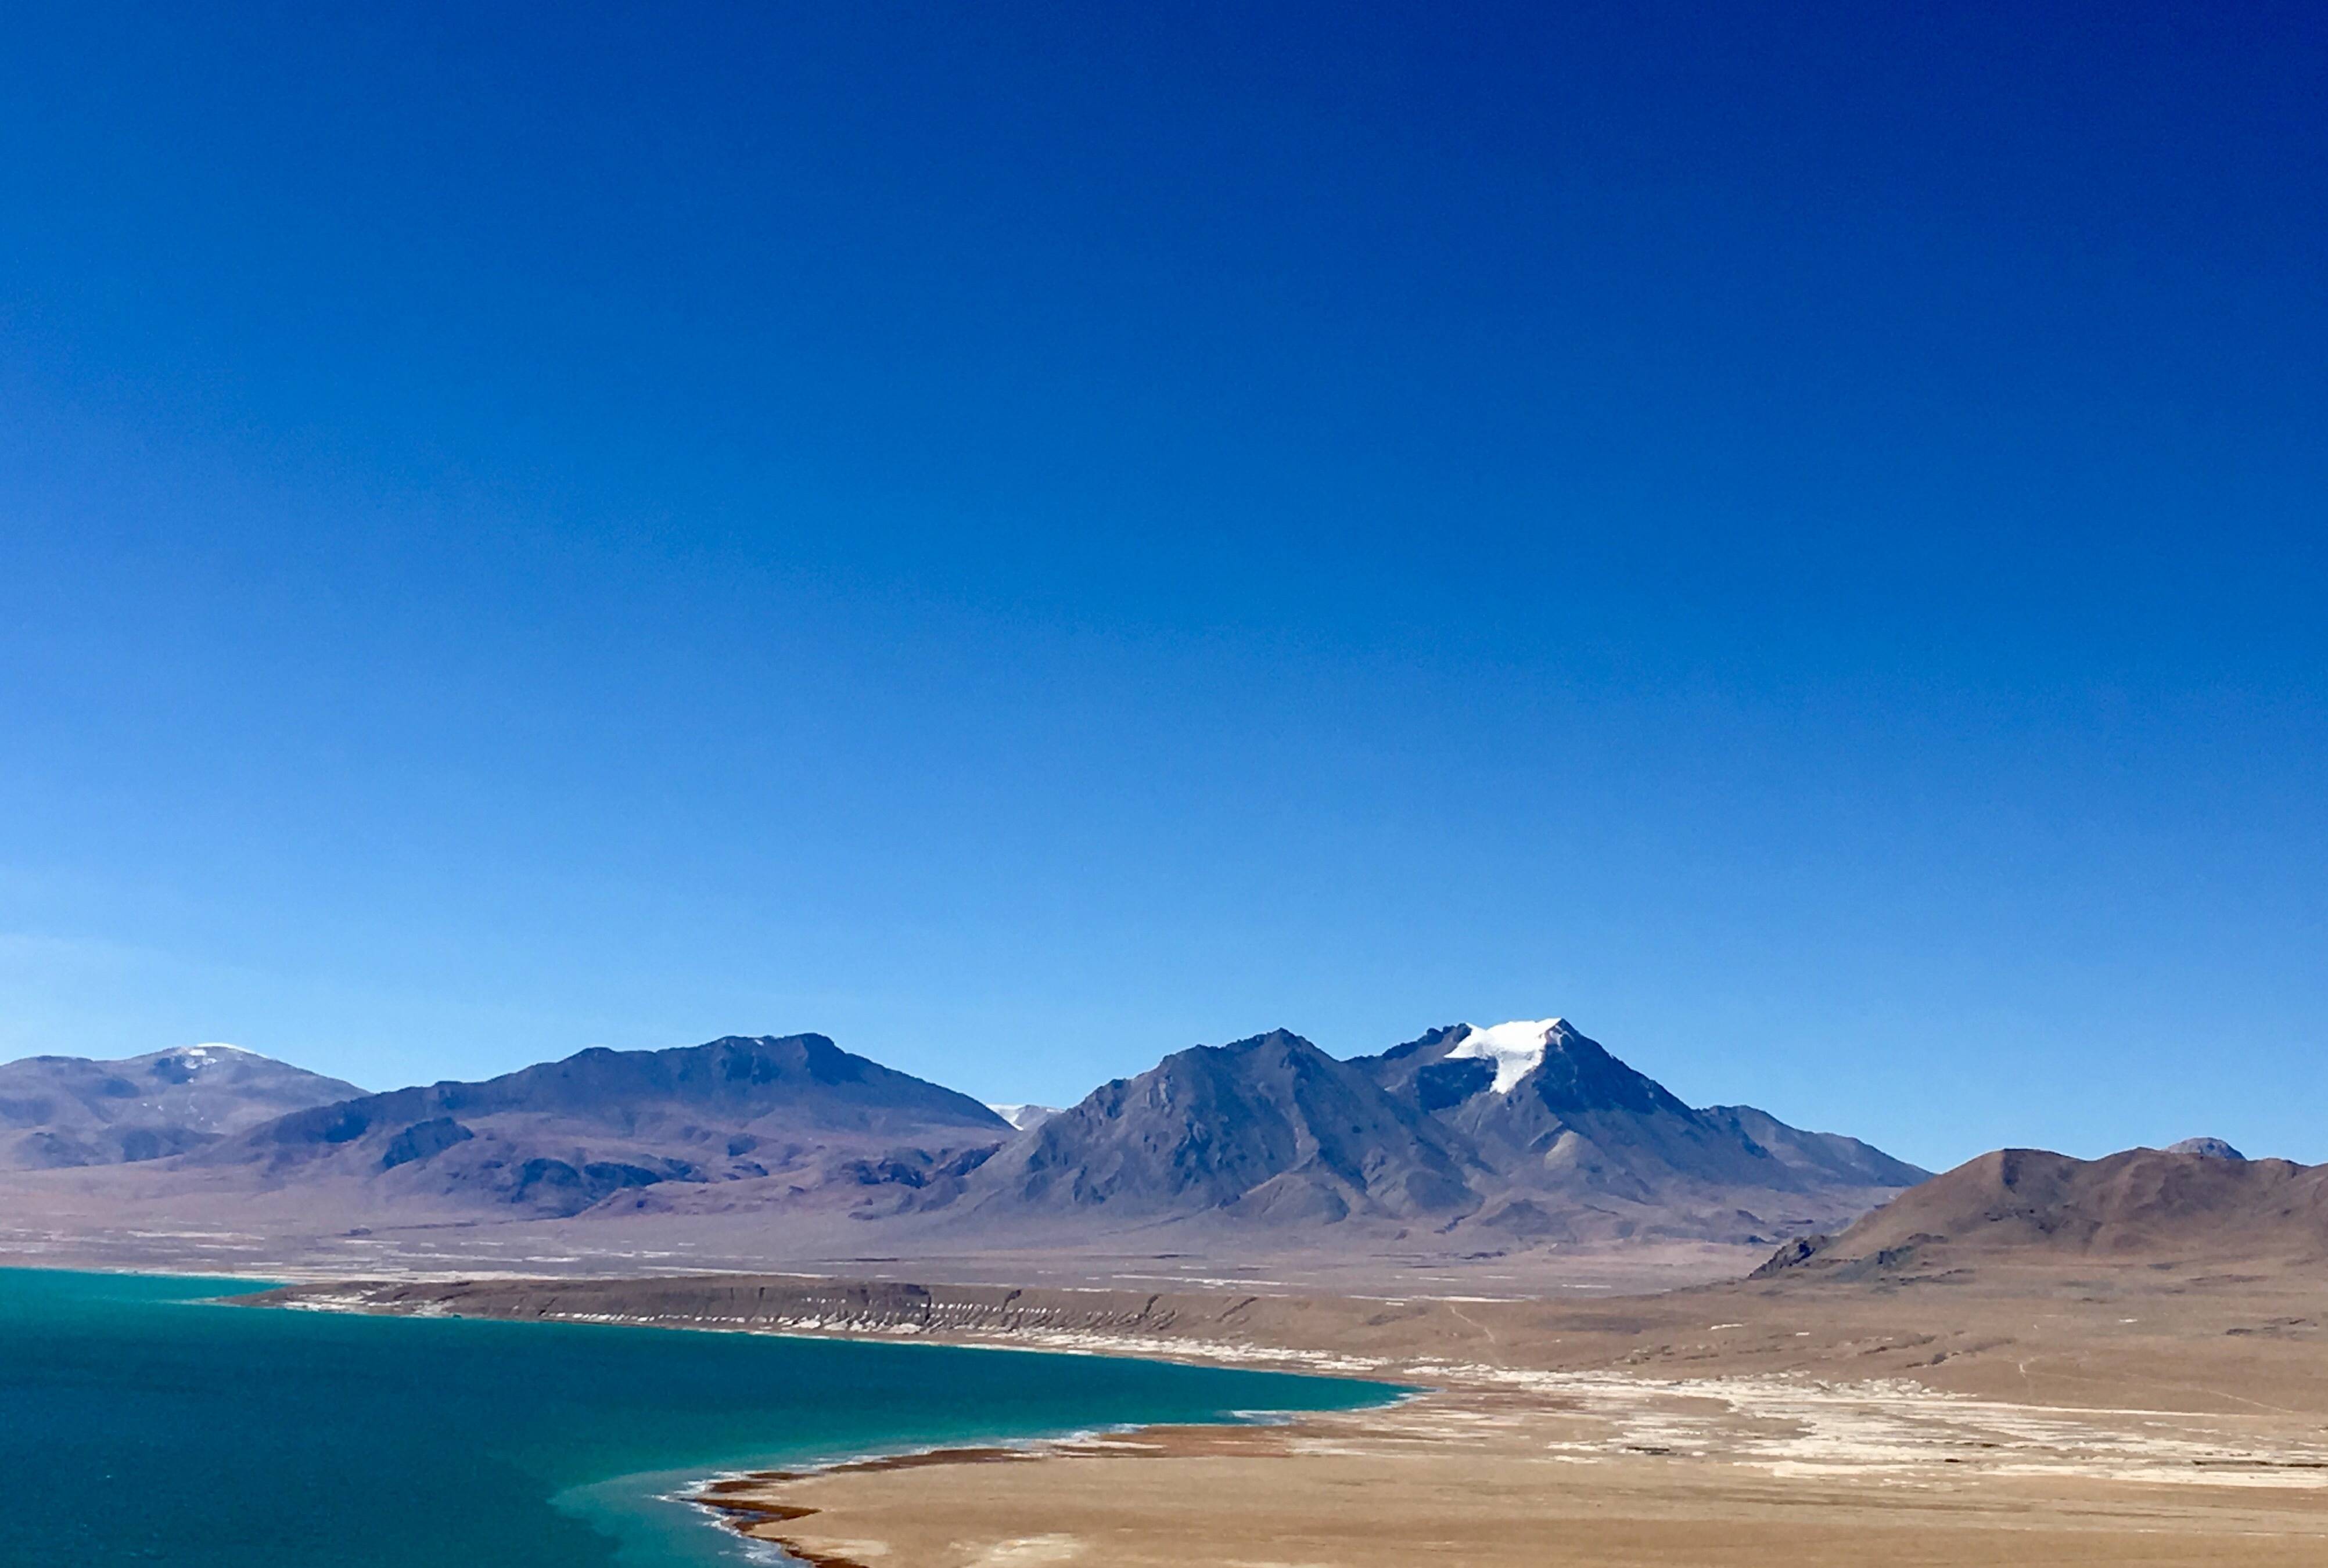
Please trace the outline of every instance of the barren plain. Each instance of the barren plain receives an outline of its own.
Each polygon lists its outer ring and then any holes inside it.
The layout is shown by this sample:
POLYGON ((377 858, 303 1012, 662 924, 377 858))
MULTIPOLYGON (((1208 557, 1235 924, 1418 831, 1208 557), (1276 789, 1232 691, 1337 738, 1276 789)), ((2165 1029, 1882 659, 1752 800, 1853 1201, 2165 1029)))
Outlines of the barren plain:
POLYGON ((1942 1254, 1897 1277, 1775 1277, 1592 1300, 1224 1290, 957 1286, 757 1276, 313 1284, 262 1299, 311 1308, 626 1321, 707 1329, 906 1336, 973 1344, 1213 1359, 1388 1377, 1417 1390, 1398 1405, 1272 1425, 1099 1434, 1025 1449, 879 1460, 808 1473, 725 1478, 706 1494, 737 1528, 827 1568, 950 1568, 1011 1564, 1548 1564, 2320 1563, 2328 1561, 2328 1352, 2320 1337, 2324 1275, 2308 1261, 2231 1271, 2154 1260, 1958 1263, 1942 1254))

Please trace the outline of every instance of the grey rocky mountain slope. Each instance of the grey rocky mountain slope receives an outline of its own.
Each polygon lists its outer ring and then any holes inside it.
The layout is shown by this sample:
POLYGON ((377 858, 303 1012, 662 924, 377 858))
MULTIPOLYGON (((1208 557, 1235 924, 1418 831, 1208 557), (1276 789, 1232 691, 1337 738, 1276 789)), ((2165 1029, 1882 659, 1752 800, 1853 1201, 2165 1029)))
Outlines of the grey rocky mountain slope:
POLYGON ((1378 1056, 1341 1062, 1282 1029, 1225 1047, 1179 1052, 1146 1074, 1112 1083, 1011 1142, 957 1182, 934 1184, 917 1207, 952 1214, 955 1225, 1094 1229, 1190 1221, 1253 1232, 1309 1232, 1347 1221, 1393 1232, 1477 1235, 1481 1244, 1659 1237, 1749 1242, 1803 1232, 1864 1211, 1926 1174, 1854 1140, 1796 1130, 1750 1106, 1694 1110, 1560 1019, 1482 1028, 1452 1025, 1378 1056))
POLYGON ((1038 1217, 1065 1225, 1103 1213, 1111 1223, 1208 1213, 1263 1225, 1333 1223, 1356 1213, 1397 1218, 1455 1215, 1471 1206, 1463 1157, 1432 1120, 1383 1094, 1365 1075, 1281 1028, 1223 1047, 1199 1047, 1174 1054, 1145 1074, 1105 1084, 1081 1103, 1042 1121, 968 1176, 958 1193, 932 1196, 959 1214, 1023 1225, 1038 1217))
POLYGON ((767 1200, 859 1195, 869 1188, 913 1189, 997 1146, 1012 1129, 973 1099, 842 1050, 823 1036, 729 1038, 659 1052, 595 1049, 477 1083, 447 1082, 358 1098, 282 1117, 198 1154, 192 1164, 243 1169, 263 1183, 365 1184, 374 1201, 513 1209, 530 1215, 569 1215, 665 1184, 737 1184, 767 1200))
POLYGON ((1907 1188, 1929 1178, 1931 1173, 1888 1154, 1870 1143, 1838 1133, 1808 1131, 1789 1126, 1767 1113, 1750 1106, 1713 1106, 1702 1109, 1698 1114, 1762 1149, 1807 1179, 1825 1179, 1848 1186, 1907 1188))
POLYGON ((199 1149, 282 1114, 361 1094, 358 1086, 229 1046, 207 1045, 163 1050, 124 1059, 106 1060, 43 1055, 0 1065, 0 1170, 77 1168, 157 1160, 199 1149))
POLYGON ((1522 1185, 1563 1188, 1582 1185, 1646 1199, 1676 1174, 1713 1183, 1788 1188, 1794 1184, 1767 1151, 1716 1119, 1693 1110, 1656 1082, 1621 1062, 1560 1019, 1478 1029, 1465 1024, 1432 1031, 1421 1039, 1352 1064, 1465 1133, 1481 1149, 1488 1162, 1522 1185))
POLYGON ((2241 1151, 2226 1141, 2215 1137, 2201 1136, 2182 1140, 2169 1146, 2165 1153, 2194 1155, 2239 1161, 2247 1158, 2241 1151))
POLYGON ((1855 1214, 1929 1174, 1855 1140, 1796 1129, 1753 1107, 1693 1108, 1561 1019, 1491 1026, 1450 1025, 1354 1066, 1463 1134, 1497 1180, 1484 1189, 1475 1225, 1572 1240, 1644 1234, 1740 1240, 1809 1229, 1826 1214, 1855 1214))

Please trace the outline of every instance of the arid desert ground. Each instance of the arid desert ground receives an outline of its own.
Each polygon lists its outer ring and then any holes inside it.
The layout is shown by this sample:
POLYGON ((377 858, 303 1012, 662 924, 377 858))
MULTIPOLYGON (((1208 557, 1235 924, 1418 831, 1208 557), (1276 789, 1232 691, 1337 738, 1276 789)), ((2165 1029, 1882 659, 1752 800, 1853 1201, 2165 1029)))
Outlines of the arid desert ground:
POLYGON ((1737 1281, 1631 1297, 1475 1299, 1441 1294, 924 1286, 767 1276, 304 1285, 274 1297, 310 1307, 641 1321, 698 1329, 915 1336, 958 1342, 1217 1359, 1386 1377, 1417 1390, 1395 1406, 1272 1425, 1106 1434, 1016 1451, 925 1455, 806 1474, 730 1478, 710 1496, 736 1526, 827 1568, 943 1568, 1036 1563, 1313 1568, 1384 1564, 1666 1564, 2317 1563, 2328 1561, 2328 1352, 2320 1324, 2328 1276, 2308 1261, 2229 1267, 2139 1256, 2032 1263, 1950 1257, 1944 1248, 1901 1272, 1737 1281))

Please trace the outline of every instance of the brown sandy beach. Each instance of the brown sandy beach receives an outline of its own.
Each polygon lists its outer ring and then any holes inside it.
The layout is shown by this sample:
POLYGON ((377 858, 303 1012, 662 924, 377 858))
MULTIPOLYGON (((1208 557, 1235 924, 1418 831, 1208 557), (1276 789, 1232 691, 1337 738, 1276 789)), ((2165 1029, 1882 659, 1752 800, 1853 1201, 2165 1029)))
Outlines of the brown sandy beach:
POLYGON ((2322 1277, 2311 1267, 2216 1272, 2131 1263, 2073 1267, 1961 1270, 1912 1282, 1751 1281, 1630 1298, 1563 1301, 933 1286, 756 1277, 304 1286, 268 1298, 342 1309, 631 1321, 762 1331, 906 1334, 963 1342, 1225 1360, 1394 1378, 1424 1390, 1399 1406, 1246 1428, 1163 1429, 1008 1452, 972 1451, 730 1480, 706 1496, 740 1529, 819 1564, 912 1568, 1047 1563, 1298 1568, 1375 1564, 2328 1563, 2328 1348, 2321 1339, 2322 1277))
POLYGON ((1132 1565, 1480 1563, 1701 1564, 2303 1563, 2328 1561, 2328 1516, 2315 1491, 2260 1496, 2241 1488, 2118 1481, 2085 1477, 2000 1476, 1961 1481, 1872 1476, 1782 1476, 1737 1461, 1638 1455, 1561 1465, 1556 1413, 1493 1411, 1452 1400, 1381 1419, 1314 1418, 1291 1429, 1167 1429, 1112 1443, 1066 1445, 1031 1462, 853 1470, 740 1483, 717 1501, 776 1506, 786 1516, 737 1516, 739 1527, 818 1563, 962 1565, 1071 1562, 1132 1565))

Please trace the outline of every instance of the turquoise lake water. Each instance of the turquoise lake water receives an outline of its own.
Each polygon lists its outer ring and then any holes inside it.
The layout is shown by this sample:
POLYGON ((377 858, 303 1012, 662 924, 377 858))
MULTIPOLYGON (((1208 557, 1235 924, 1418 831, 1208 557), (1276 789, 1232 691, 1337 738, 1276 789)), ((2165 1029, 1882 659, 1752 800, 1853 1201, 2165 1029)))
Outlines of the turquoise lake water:
POLYGON ((1221 1420, 1244 1412, 1351 1408, 1393 1396, 1386 1385, 1114 1358, 578 1325, 378 1318, 225 1307, 211 1298, 253 1290, 252 1282, 0 1270, 0 1563, 58 1568, 151 1563, 197 1568, 705 1568, 749 1561, 745 1545, 667 1495, 714 1471, 934 1444, 1037 1436, 1120 1423, 1221 1420))

